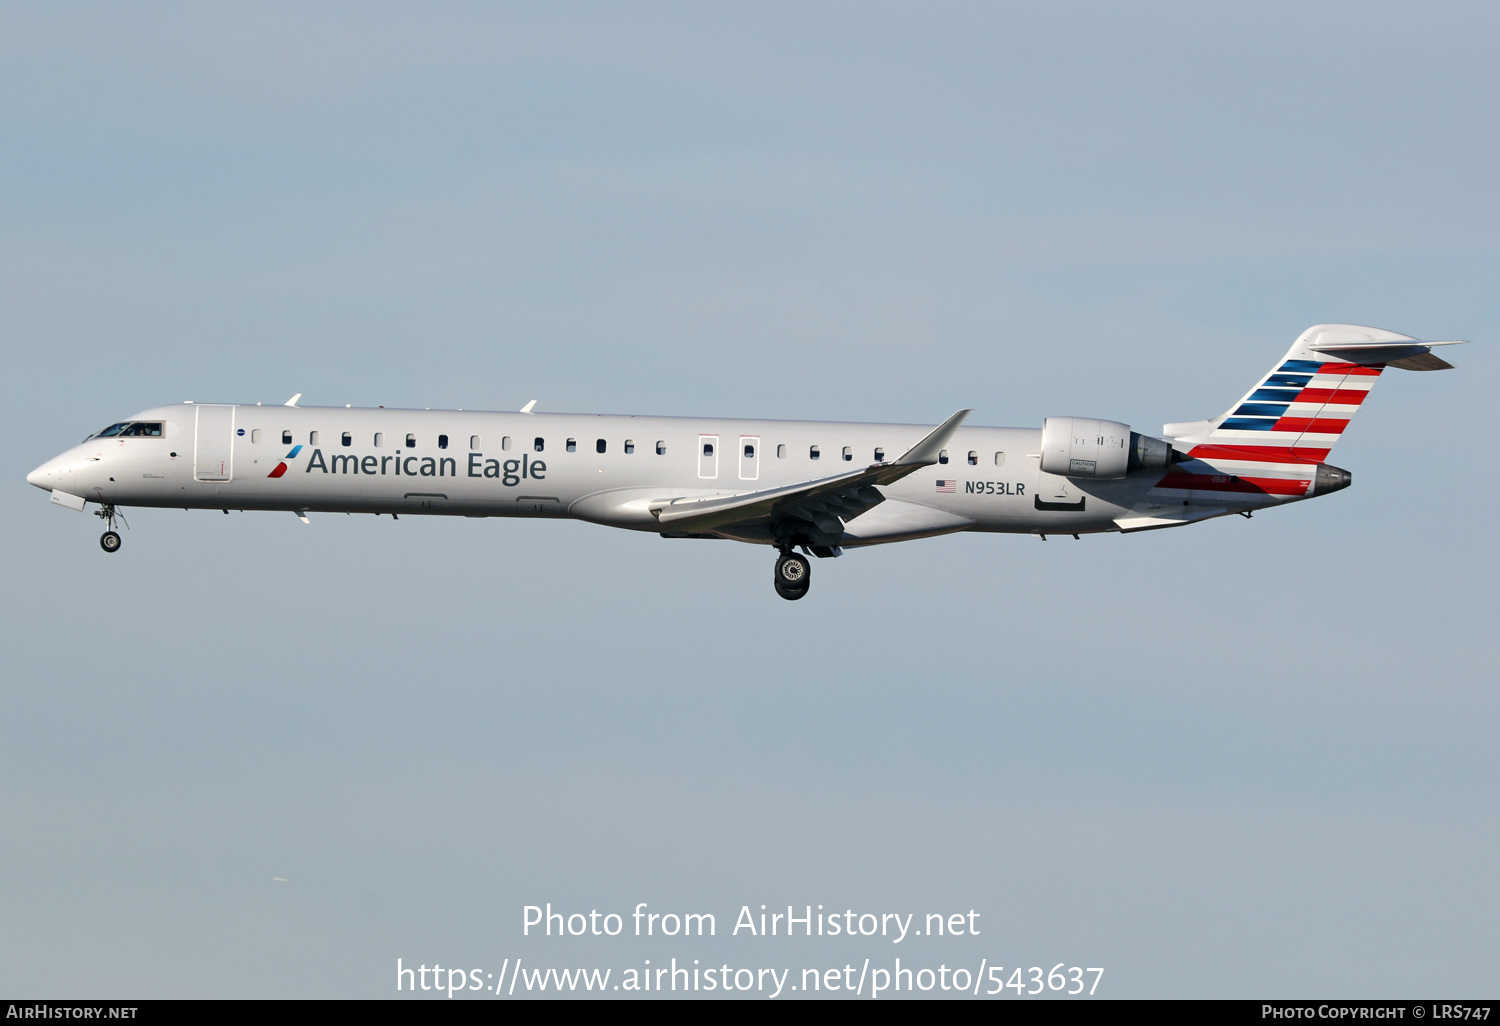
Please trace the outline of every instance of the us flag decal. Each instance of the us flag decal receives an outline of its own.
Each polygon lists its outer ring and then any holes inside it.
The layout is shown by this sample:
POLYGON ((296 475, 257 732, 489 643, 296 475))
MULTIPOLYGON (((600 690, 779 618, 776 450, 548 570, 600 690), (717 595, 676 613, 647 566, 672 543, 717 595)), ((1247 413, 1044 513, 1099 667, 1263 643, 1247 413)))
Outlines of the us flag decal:
POLYGON ((937 479, 936 484, 936 493, 956 493, 956 480, 952 479, 937 479))

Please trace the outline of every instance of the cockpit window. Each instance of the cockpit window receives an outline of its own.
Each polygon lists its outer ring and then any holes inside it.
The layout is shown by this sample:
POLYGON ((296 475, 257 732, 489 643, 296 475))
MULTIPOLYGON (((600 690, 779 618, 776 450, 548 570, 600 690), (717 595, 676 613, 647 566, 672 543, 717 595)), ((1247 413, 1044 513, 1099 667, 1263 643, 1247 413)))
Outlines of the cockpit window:
POLYGON ((159 422, 121 422, 112 425, 92 436, 96 438, 107 437, 163 437, 163 424, 159 422))

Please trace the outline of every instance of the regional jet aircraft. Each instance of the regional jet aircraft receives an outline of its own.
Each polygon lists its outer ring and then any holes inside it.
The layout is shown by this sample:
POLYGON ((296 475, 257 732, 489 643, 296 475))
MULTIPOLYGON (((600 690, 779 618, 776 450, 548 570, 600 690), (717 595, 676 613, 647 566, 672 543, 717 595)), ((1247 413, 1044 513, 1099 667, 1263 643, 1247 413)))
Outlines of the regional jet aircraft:
POLYGON ((307 512, 568 518, 677 538, 718 538, 771 546, 777 553, 774 586, 783 599, 800 599, 809 589, 812 557, 838 557, 845 549, 968 531, 1039 535, 1145 531, 1257 511, 1346 488, 1351 474, 1324 461, 1385 367, 1422 371, 1451 368, 1431 350, 1443 344, 1370 327, 1317 324, 1242 399, 1214 420, 1165 424, 1161 438, 1140 434, 1121 422, 1079 417, 1048 417, 1040 429, 965 426, 969 410, 960 410, 935 428, 912 425, 534 413, 534 400, 518 413, 301 407, 296 396, 283 406, 188 403, 151 409, 107 427, 28 474, 28 482, 51 493, 52 503, 82 512, 92 502, 107 528, 100 545, 111 554, 122 544, 114 524, 120 506, 290 511, 307 523, 307 512))

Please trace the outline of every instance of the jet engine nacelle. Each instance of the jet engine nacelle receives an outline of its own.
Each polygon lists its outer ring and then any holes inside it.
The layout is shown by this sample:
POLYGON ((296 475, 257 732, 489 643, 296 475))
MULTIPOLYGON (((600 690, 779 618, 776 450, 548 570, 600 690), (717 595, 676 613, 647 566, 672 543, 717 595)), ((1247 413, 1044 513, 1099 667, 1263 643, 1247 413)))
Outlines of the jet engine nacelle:
POLYGON ((1113 421, 1068 417, 1054 417, 1045 419, 1042 436, 1040 468, 1045 472, 1066 477, 1097 479, 1119 479, 1136 470, 1163 469, 1175 461, 1173 447, 1169 441, 1133 432, 1128 425, 1113 421))

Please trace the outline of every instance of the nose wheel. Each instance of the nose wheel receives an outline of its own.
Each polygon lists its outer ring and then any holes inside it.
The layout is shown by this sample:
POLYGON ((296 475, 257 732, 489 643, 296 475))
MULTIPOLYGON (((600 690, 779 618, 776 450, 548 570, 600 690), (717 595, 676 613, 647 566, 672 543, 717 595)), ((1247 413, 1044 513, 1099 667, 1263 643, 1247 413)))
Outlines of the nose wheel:
POLYGON ((809 591, 811 566, 810 561, 807 557, 790 551, 783 551, 777 560, 774 575, 774 583, 777 594, 784 599, 794 601, 803 597, 809 591))
POLYGON ((115 522, 118 517, 123 523, 123 517, 119 517, 113 505, 105 503, 95 514, 104 520, 108 529, 100 538, 100 547, 107 553, 113 553, 118 551, 122 544, 121 536, 115 529, 115 522))

